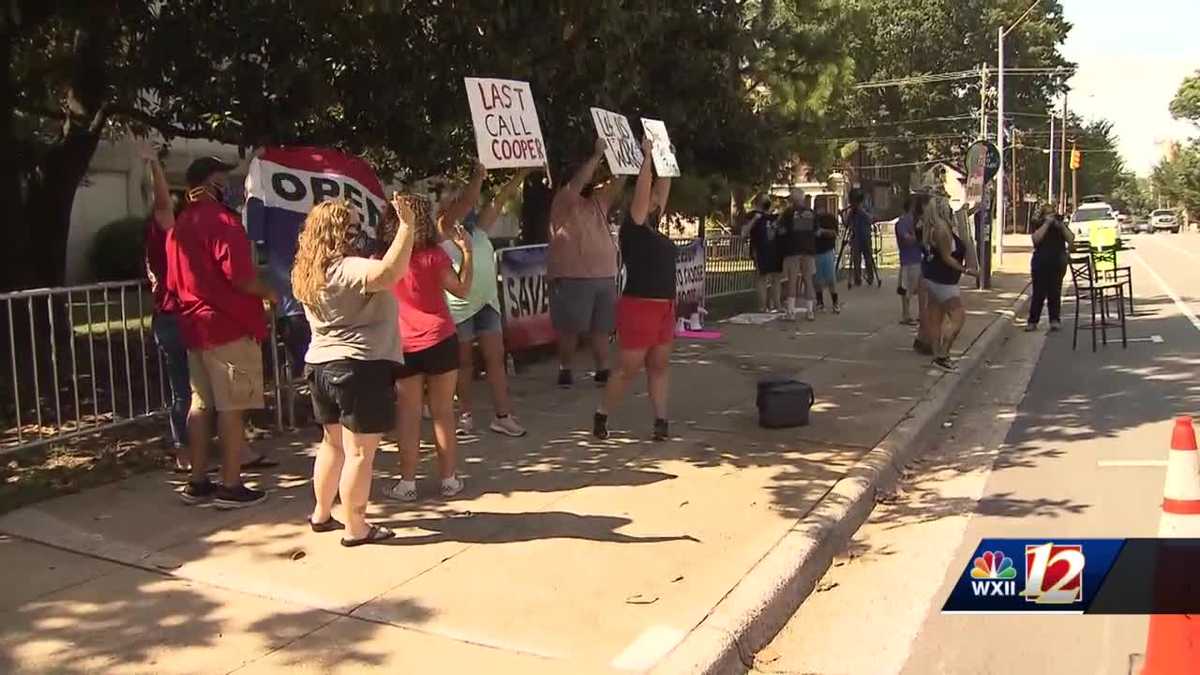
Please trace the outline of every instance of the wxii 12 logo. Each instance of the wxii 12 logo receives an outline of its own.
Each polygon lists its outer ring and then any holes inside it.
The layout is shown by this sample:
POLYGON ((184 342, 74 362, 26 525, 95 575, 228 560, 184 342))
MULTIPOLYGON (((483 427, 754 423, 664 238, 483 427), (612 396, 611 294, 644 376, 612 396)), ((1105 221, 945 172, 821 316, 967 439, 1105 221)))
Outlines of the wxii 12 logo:
POLYGON ((1024 552, 1024 587, 1019 589, 1014 559, 1001 550, 986 551, 975 558, 969 572, 971 593, 978 598, 1024 598, 1027 602, 1046 605, 1062 605, 1082 602, 1085 559, 1082 544, 1056 544, 1048 542, 1041 544, 1026 544, 1024 552))

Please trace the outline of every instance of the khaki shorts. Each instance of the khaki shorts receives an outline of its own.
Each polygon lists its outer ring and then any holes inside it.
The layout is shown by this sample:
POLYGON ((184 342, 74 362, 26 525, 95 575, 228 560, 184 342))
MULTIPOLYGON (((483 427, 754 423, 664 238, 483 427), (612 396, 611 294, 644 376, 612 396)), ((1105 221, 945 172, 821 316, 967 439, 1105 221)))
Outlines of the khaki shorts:
POLYGON ((815 255, 803 254, 785 257, 783 260, 783 272, 786 278, 791 279, 801 276, 807 279, 812 277, 816 271, 815 255))
POLYGON ((262 355, 259 343, 249 338, 243 338, 238 340, 208 349, 188 351, 188 362, 192 395, 192 410, 240 411, 264 408, 264 389, 262 355))

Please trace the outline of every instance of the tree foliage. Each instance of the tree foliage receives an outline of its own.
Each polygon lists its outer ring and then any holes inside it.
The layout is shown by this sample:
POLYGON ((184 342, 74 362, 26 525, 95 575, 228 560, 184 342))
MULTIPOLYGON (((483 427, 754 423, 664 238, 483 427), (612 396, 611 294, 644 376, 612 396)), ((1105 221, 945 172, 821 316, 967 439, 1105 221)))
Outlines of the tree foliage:
POLYGON ((1184 80, 1169 106, 1169 110, 1174 118, 1187 120, 1200 126, 1200 71, 1197 72, 1184 80))
MULTIPOLYGON (((1162 199, 1171 206, 1183 206, 1193 218, 1200 213, 1200 140, 1192 140, 1170 153, 1154 168, 1151 179, 1154 187, 1162 199)), ((1170 111, 1174 117, 1189 120, 1200 126, 1200 70, 1194 75, 1184 80, 1170 105, 1170 111)))

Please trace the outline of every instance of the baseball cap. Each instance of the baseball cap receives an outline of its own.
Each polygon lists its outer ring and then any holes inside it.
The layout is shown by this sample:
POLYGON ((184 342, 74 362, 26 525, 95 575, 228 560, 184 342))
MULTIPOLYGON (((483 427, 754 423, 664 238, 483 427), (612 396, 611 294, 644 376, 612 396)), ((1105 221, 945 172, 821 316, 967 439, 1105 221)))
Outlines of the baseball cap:
POLYGON ((188 187, 196 187, 201 185, 211 176, 215 173, 232 171, 238 165, 225 162, 214 156, 197 158, 188 167, 185 174, 188 187))

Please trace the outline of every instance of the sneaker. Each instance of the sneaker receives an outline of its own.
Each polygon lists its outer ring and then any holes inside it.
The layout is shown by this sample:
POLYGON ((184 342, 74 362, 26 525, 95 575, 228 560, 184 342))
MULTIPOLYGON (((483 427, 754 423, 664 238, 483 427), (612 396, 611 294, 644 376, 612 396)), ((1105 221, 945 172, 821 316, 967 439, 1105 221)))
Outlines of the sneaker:
POLYGON ((249 488, 244 485, 239 485, 232 488, 221 486, 216 489, 214 504, 217 508, 228 509, 236 509, 256 505, 266 501, 268 495, 265 491, 249 488))
POLYGON ((670 439, 669 428, 669 424, 668 420, 659 418, 655 420, 652 439, 657 442, 666 441, 670 439))
POLYGON ((594 414, 593 427, 593 436, 600 440, 607 440, 609 437, 609 433, 607 424, 608 416, 598 412, 594 414))
POLYGON ((609 380, 610 373, 609 369, 604 369, 602 370, 598 370, 594 373, 593 378, 595 383, 598 387, 602 387, 606 386, 609 380))
POLYGON ((415 480, 411 481, 399 480, 387 493, 389 497, 404 502, 415 502, 418 497, 417 489, 415 480))
POLYGON ((956 372, 956 366, 952 363, 948 357, 939 357, 932 360, 932 365, 937 368, 950 373, 956 372))
POLYGON ((1051 321, 1049 328, 1050 332, 1057 332, 1061 330, 1061 322, 1055 321, 1051 321))
POLYGON ((461 493, 465 487, 464 482, 461 478, 456 475, 450 478, 442 479, 440 491, 442 497, 447 498, 453 497, 461 493))
POLYGON ((927 344, 919 339, 915 339, 912 346, 913 350, 922 355, 932 355, 933 351, 930 345, 927 344))
POLYGON ((474 434, 475 428, 472 412, 464 412, 459 415, 456 431, 456 436, 461 437, 468 437, 474 434))
POLYGON ((189 482, 179 494, 181 500, 188 504, 197 504, 209 502, 213 499, 217 491, 218 485, 206 479, 204 482, 200 483, 189 482))
POLYGON ((834 303, 833 306, 833 310, 832 310, 834 314, 840 314, 842 310, 842 306, 838 303, 834 303))
POLYGON ((816 318, 814 310, 810 308, 806 313, 806 319, 809 321, 815 321, 816 318))
POLYGON ((527 431, 516 419, 513 415, 510 414, 503 417, 498 416, 494 418, 490 426, 490 430, 497 433, 513 437, 521 437, 526 435, 527 431))
POLYGON ((569 369, 560 368, 557 381, 558 386, 565 389, 573 387, 573 375, 571 370, 569 369))
POLYGON ((1024 329, 1026 333, 1027 332, 1033 332, 1037 330, 1037 324, 1027 323, 1024 329))

